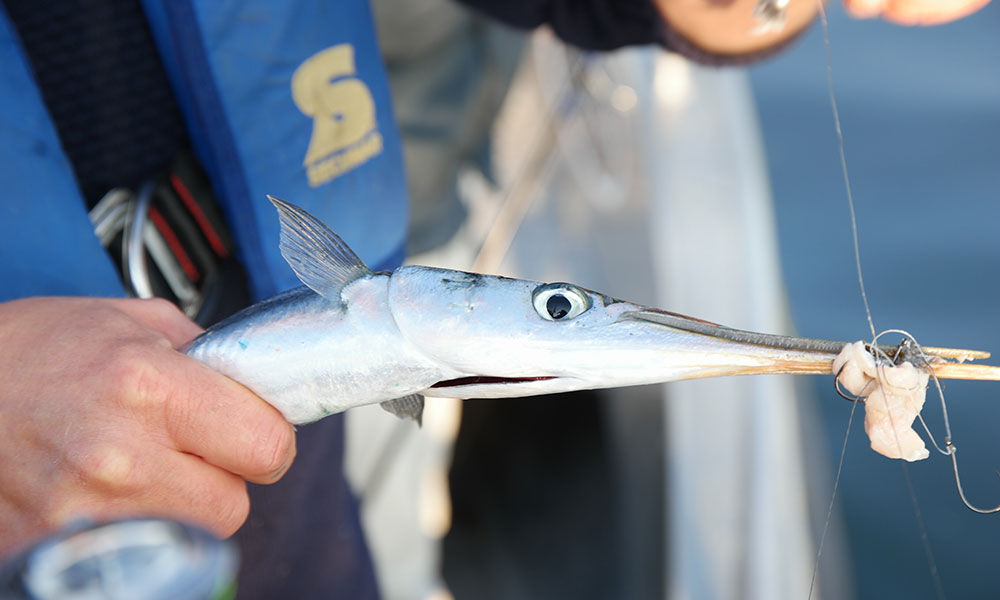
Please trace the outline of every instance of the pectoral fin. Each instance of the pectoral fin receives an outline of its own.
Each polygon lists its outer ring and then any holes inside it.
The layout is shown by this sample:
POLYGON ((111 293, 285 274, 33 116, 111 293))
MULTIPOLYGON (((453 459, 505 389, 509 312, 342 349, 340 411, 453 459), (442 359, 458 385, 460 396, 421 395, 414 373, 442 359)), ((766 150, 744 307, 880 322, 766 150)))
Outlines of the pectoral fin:
POLYGON ((422 425, 422 415, 424 407, 424 399, 422 395, 415 394, 380 403, 381 407, 388 412, 400 418, 414 420, 418 425, 422 425))
POLYGON ((341 238, 320 221, 302 209, 268 194, 269 199, 278 210, 280 222, 280 252, 302 282, 318 294, 336 302, 341 302, 341 291, 346 284, 373 273, 341 238))

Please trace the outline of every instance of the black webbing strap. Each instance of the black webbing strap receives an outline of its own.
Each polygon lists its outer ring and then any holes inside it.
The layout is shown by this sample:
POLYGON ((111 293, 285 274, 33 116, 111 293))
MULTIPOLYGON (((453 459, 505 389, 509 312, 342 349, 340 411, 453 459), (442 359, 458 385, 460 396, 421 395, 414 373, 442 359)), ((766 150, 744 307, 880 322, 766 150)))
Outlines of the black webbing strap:
POLYGON ((136 297, 163 297, 172 301, 203 325, 210 324, 247 305, 250 299, 245 275, 234 255, 232 240, 216 206, 210 186, 191 156, 185 153, 175 160, 170 171, 158 179, 145 182, 136 189, 116 188, 106 194, 89 213, 97 234, 115 261, 128 291, 136 297))

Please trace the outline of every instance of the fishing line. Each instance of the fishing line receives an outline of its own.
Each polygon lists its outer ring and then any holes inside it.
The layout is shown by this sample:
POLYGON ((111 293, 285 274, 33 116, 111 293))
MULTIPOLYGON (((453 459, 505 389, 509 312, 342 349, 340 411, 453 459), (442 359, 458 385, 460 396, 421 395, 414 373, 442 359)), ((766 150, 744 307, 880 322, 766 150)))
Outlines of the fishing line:
MULTIPOLYGON (((811 578, 807 600, 811 600, 814 590, 817 578, 820 560, 831 520, 836 496, 839 486, 848 442, 854 417, 858 403, 856 400, 852 405, 843 441, 838 465, 824 524, 818 546, 817 553, 811 578)), ((838 380, 839 379, 835 378, 835 386, 838 380)))
POLYGON ((913 509, 918 525, 925 556, 930 568, 930 573, 935 589, 938 598, 943 600, 946 598, 943 587, 931 547, 928 534, 924 523, 908 468, 905 462, 900 462, 910 495, 913 509))
MULTIPOLYGON (((833 77, 833 63, 828 20, 823 1, 818 1, 824 43, 828 94, 838 143, 838 151, 850 217, 855 264, 860 292, 865 311, 866 317, 873 340, 871 346, 878 352, 877 341, 881 334, 877 333, 874 323, 864 281, 860 250, 859 233, 854 198, 847 165, 844 139, 833 77)), ((832 518, 832 511, 841 478, 851 426, 857 403, 854 402, 852 408, 845 434, 828 509, 816 555, 808 598, 812 597, 826 535, 832 518)), ((944 599, 943 588, 914 489, 907 470, 904 463, 903 470, 921 535, 921 539, 925 554, 938 597, 944 599)), ((833 383, 839 392, 839 372, 833 383)), ((889 411, 890 426, 896 431, 889 411)), ((879 369, 880 385, 883 378, 879 369)), ((944 397, 941 393, 942 406, 944 406, 944 397)), ((955 470, 957 482, 957 465, 955 470)), ((948 439, 950 445, 950 433, 948 439)))
POLYGON ((872 337, 877 337, 865 286, 860 255, 860 245, 854 198, 847 165, 844 139, 838 105, 836 98, 833 77, 832 54, 827 16, 823 2, 819 0, 819 7, 826 57, 827 86, 838 144, 839 156, 850 216, 855 263, 861 296, 872 337))
MULTIPOLYGON (((834 87, 832 65, 832 55, 827 17, 824 6, 823 0, 818 1, 826 58, 827 87, 837 136, 840 162, 845 185, 850 215, 856 269, 867 319, 873 336, 876 335, 864 284, 860 254, 859 235, 853 198, 847 166, 844 141, 834 87)), ((832 518, 833 510, 843 469, 847 447, 857 403, 853 402, 840 454, 833 487, 814 563, 807 600, 811 600, 814 591, 825 541, 832 518)), ((835 389, 839 393, 839 372, 834 380, 835 389)))

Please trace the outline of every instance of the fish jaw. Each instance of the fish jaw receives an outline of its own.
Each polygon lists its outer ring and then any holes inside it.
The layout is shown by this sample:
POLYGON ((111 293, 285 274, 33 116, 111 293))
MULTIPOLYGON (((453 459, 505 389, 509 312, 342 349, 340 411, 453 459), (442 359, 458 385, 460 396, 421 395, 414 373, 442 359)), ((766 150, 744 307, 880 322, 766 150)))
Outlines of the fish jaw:
POLYGON ((500 398, 655 383, 716 376, 765 373, 830 373, 832 362, 844 343, 763 335, 724 328, 708 322, 615 299, 602 294, 569 286, 585 295, 589 307, 575 318, 558 321, 543 318, 533 300, 546 283, 420 267, 404 267, 393 274, 389 287, 389 307, 404 338, 431 359, 464 375, 440 382, 421 392, 426 395, 462 398, 500 398))

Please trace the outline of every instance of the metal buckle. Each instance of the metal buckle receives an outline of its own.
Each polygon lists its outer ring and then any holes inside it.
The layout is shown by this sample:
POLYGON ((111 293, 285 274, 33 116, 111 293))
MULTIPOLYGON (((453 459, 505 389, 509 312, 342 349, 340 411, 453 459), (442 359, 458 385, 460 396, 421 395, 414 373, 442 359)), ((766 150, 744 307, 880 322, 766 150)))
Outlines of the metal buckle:
POLYGON ((105 248, 114 255, 114 244, 121 244, 121 275, 127 292, 133 297, 148 298, 171 295, 186 315, 194 319, 201 309, 208 286, 213 283, 214 268, 200 274, 201 287, 185 271, 164 235, 150 219, 150 210, 156 198, 164 202, 173 201, 161 183, 149 181, 140 186, 138 193, 126 188, 113 188, 94 207, 89 214, 95 233, 105 248), (167 289, 155 283, 150 271, 152 266, 167 289))

